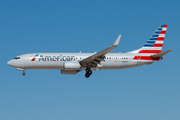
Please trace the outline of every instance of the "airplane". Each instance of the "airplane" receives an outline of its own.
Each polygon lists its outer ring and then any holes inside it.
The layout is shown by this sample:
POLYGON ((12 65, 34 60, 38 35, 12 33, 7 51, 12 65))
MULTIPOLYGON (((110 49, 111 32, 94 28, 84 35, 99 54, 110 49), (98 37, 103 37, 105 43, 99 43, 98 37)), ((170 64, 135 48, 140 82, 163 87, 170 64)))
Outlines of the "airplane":
POLYGON ((92 70, 96 71, 97 70, 118 69, 122 69, 136 67, 149 64, 162 60, 164 55, 171 51, 172 51, 172 49, 162 52, 161 52, 167 28, 167 24, 163 24, 165 25, 161 25, 158 28, 143 46, 139 49, 125 53, 108 53, 111 51, 116 47, 118 46, 121 36, 120 34, 113 45, 102 51, 97 53, 43 53, 36 53, 26 54, 20 55, 11 60, 7 62, 8 65, 15 68, 20 71, 23 71, 22 75, 25 76, 25 70, 28 69, 56 69, 61 70, 61 74, 65 74, 72 75, 76 74, 84 69, 86 72, 84 77, 89 78, 92 73, 92 70))

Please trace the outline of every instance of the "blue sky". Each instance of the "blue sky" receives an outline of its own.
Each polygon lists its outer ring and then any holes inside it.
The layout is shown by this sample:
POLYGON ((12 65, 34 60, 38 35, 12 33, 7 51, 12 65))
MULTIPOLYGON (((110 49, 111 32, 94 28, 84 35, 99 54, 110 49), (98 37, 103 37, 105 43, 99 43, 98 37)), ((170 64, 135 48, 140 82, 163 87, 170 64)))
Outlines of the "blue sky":
POLYGON ((0 47, 1 60, 0 65, 0 119, 5 120, 90 120, 133 120, 180 120, 180 88, 179 69, 180 65, 179 48, 179 39, 180 1, 176 0, 129 1, 123 1, 117 0, 111 1, 105 0, 77 1, 53 0, 49 1, 45 0, 17 1, 10 0, 8 1, 0 1, 0 38, 1 42, 0 47), (120 45, 111 52, 126 52, 140 48, 148 39, 152 34, 161 24, 168 24, 168 28, 163 48, 163 50, 173 49, 173 51, 167 54, 162 61, 148 65, 135 68, 120 70, 105 70, 93 72, 93 75, 87 80, 84 75, 85 71, 81 72, 76 75, 61 75, 59 70, 27 70, 24 78, 21 72, 7 65, 7 61, 18 55, 29 53, 52 52, 98 52, 110 46, 115 41, 119 34, 122 34, 120 45))

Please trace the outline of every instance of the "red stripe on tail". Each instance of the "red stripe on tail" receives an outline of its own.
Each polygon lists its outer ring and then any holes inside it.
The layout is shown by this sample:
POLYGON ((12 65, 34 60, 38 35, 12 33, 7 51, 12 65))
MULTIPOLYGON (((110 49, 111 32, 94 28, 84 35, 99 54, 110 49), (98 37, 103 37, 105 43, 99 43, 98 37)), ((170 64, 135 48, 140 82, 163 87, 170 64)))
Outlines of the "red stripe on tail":
POLYGON ((160 35, 161 34, 166 34, 166 31, 161 31, 160 35))
POLYGON ((162 51, 160 50, 141 50, 137 53, 160 53, 162 51))
POLYGON ((164 28, 167 28, 167 25, 164 25, 164 28))
POLYGON ((164 37, 158 37, 157 40, 164 40, 164 37))
POLYGON ((164 45, 162 44, 155 43, 153 47, 162 47, 164 45))

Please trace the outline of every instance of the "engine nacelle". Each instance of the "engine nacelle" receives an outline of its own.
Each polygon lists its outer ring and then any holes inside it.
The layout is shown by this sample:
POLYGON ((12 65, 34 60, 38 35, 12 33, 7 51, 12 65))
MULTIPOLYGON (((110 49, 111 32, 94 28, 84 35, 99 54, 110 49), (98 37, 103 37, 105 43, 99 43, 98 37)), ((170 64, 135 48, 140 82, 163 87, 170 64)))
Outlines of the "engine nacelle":
POLYGON ((80 71, 74 70, 61 70, 61 74, 69 74, 74 75, 72 74, 76 74, 80 71))
POLYGON ((80 66, 79 62, 64 62, 64 69, 67 70, 76 70, 80 69, 81 65, 80 66))

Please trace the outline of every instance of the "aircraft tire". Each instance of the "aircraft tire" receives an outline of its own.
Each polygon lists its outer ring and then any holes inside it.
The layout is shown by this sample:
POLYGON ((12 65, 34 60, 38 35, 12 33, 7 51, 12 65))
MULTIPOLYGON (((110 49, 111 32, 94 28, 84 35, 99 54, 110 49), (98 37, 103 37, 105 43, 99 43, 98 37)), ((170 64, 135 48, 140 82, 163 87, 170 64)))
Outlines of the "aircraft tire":
POLYGON ((22 75, 25 76, 27 74, 23 72, 22 75))
POLYGON ((87 72, 90 76, 92 73, 92 71, 90 70, 87 72))
POLYGON ((89 78, 90 76, 89 72, 88 74, 87 72, 85 75, 86 78, 89 78))

